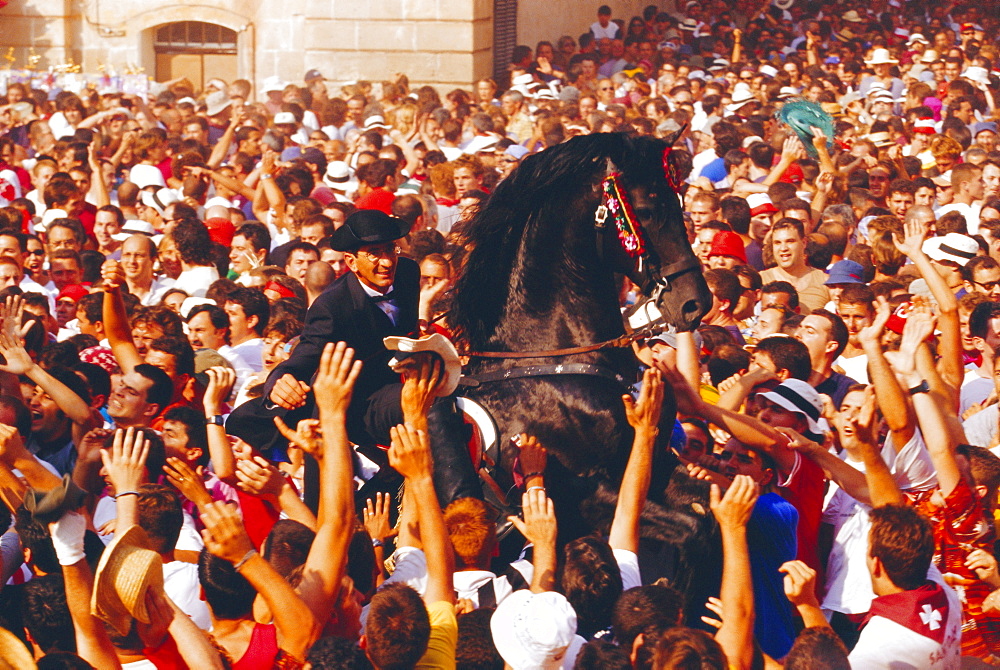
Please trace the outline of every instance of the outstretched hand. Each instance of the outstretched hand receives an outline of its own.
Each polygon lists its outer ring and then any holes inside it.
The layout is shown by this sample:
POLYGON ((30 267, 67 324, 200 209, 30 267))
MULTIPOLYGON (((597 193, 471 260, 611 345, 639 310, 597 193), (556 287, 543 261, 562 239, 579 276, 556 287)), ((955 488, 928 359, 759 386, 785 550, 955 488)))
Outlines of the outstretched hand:
POLYGON ((634 400, 631 395, 626 394, 622 396, 628 422, 635 429, 655 430, 659 424, 664 395, 664 384, 661 374, 656 369, 650 368, 644 372, 638 401, 634 400))
POLYGON ((102 450, 101 455, 105 470, 117 495, 124 491, 136 491, 140 485, 144 483, 147 477, 146 462, 150 448, 150 443, 141 430, 130 427, 124 430, 120 429, 116 430, 111 448, 102 450))
POLYGON ((535 487, 533 490, 525 492, 522 496, 522 512, 523 520, 516 516, 509 516, 508 518, 525 538, 529 542, 536 546, 547 547, 555 547, 557 532, 557 521, 553 501, 547 497, 545 491, 535 487))
POLYGON ((746 475, 736 475, 731 485, 722 496, 719 486, 712 484, 710 492, 710 509, 723 530, 738 530, 746 527, 759 495, 759 488, 756 482, 750 477, 746 475))
POLYGON ((390 429, 391 437, 391 445, 388 453, 390 466, 406 479, 413 479, 430 478, 433 473, 433 463, 428 436, 425 431, 418 430, 409 425, 403 424, 390 429))
POLYGON ((320 415, 346 415, 357 379, 362 367, 362 362, 354 359, 355 351, 344 342, 327 343, 321 356, 319 370, 313 385, 314 394, 321 400, 318 404, 320 415))
POLYGON ((902 238, 894 233, 892 234, 894 244, 899 251, 911 259, 922 254, 922 246, 928 234, 928 225, 926 222, 917 220, 904 221, 904 233, 902 238))
POLYGON ((403 375, 403 386, 401 396, 401 403, 405 419, 409 422, 415 422, 425 417, 436 397, 440 395, 441 386, 444 379, 444 366, 440 358, 430 353, 422 352, 408 357, 394 368, 403 375))

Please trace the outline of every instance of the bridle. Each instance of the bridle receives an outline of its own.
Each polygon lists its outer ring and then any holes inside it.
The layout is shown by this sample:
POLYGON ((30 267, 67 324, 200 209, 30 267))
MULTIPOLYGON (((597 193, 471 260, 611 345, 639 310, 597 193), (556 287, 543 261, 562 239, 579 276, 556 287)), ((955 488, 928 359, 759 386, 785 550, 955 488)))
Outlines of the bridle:
MULTIPOLYGON (((657 305, 664 292, 672 291, 672 282, 688 272, 701 272, 701 265, 697 258, 682 259, 664 266, 655 263, 653 255, 646 247, 643 230, 621 181, 622 175, 608 158, 606 174, 600 185, 602 199, 594 213, 594 227, 599 258, 603 264, 604 239, 610 218, 616 230, 618 239, 625 253, 636 260, 638 272, 643 273, 653 288, 646 305, 657 305)), ((525 352, 464 352, 464 356, 495 359, 519 359, 555 357, 586 353, 613 348, 625 348, 642 339, 647 339, 665 323, 665 317, 661 314, 632 332, 615 338, 592 344, 552 350, 525 352)), ((600 372, 576 370, 574 368, 599 368, 592 365, 566 364, 551 366, 529 366, 476 377, 479 382, 495 380, 486 378, 499 375, 496 380, 517 377, 556 374, 596 374, 608 376, 600 372)), ((680 181, 669 159, 671 144, 664 149, 662 160, 665 175, 670 186, 676 191, 680 181)))

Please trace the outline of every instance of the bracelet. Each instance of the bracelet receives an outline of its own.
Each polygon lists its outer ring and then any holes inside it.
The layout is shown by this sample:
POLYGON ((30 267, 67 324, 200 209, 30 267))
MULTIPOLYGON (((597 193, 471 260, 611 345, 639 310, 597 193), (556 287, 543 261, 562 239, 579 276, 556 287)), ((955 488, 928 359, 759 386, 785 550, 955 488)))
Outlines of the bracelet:
POLYGON ((523 480, 527 480, 533 477, 544 477, 544 471, 537 471, 529 473, 523 475, 523 480))
POLYGON ((234 565, 234 570, 238 572, 243 565, 255 555, 258 553, 257 550, 252 548, 234 565))
POLYGON ((531 486, 526 489, 526 492, 530 492, 533 490, 539 490, 545 492, 545 487, 539 486, 531 486))
POLYGON ((127 490, 129 491, 124 491, 115 495, 114 498, 116 500, 122 496, 133 495, 138 496, 140 492, 133 490, 127 490))
POLYGON ((385 546, 383 541, 379 539, 375 538, 372 538, 372 544, 373 548, 384 547, 385 546))
POLYGON ((274 175, 267 173, 261 175, 260 179, 263 180, 272 179, 274 175))

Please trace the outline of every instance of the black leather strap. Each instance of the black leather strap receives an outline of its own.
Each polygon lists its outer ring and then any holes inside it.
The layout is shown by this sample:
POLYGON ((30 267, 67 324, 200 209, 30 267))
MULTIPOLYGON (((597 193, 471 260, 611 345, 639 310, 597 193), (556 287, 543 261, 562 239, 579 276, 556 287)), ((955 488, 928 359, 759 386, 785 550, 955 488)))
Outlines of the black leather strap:
POLYGON ((626 388, 630 386, 632 382, 623 375, 603 366, 588 364, 568 363, 559 364, 520 366, 488 373, 466 376, 461 379, 460 385, 472 386, 521 378, 544 376, 573 375, 584 375, 601 377, 612 381, 626 388))

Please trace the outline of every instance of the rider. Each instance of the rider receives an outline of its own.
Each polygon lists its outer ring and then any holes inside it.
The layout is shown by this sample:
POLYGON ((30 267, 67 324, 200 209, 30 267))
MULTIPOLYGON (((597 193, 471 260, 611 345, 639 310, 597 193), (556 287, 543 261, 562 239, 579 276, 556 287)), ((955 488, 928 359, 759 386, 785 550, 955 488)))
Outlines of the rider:
MULTIPOLYGON (((387 458, 375 445, 389 445, 389 429, 403 422, 400 376, 387 365, 394 354, 383 345, 383 337, 415 335, 419 332, 419 306, 430 305, 442 287, 436 283, 420 289, 418 264, 400 256, 396 242, 410 231, 408 223, 377 210, 359 210, 331 235, 332 248, 343 253, 346 265, 351 271, 338 279, 310 306, 301 338, 288 360, 277 366, 267 378, 263 397, 237 407, 227 424, 229 431, 257 447, 269 447, 276 437, 272 419, 279 415, 290 425, 313 414, 309 382, 319 366, 320 356, 326 343, 342 341, 355 350, 355 359, 363 361, 348 414, 348 433, 367 457, 384 466, 387 458)), ((482 497, 463 439, 464 430, 452 397, 436 399, 427 416, 435 462, 435 482, 442 506, 459 497, 482 497)))

